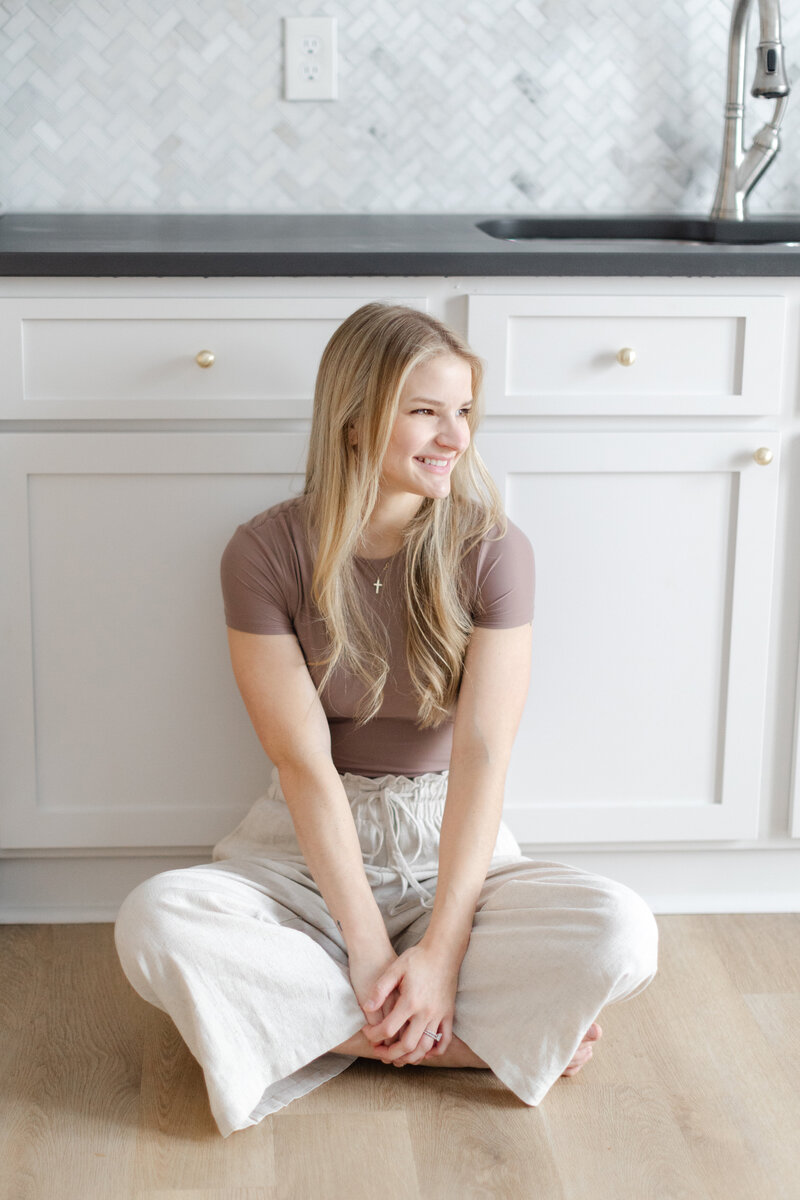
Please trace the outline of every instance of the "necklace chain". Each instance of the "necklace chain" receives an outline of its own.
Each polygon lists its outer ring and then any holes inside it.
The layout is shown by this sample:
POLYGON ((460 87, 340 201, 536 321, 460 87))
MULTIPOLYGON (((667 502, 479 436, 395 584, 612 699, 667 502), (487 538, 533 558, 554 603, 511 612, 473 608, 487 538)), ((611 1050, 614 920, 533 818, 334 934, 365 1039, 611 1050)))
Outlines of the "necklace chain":
POLYGON ((381 577, 387 575, 397 553, 388 557, 383 567, 377 572, 377 576, 371 586, 375 589, 375 593, 379 598, 381 589, 387 585, 381 577))

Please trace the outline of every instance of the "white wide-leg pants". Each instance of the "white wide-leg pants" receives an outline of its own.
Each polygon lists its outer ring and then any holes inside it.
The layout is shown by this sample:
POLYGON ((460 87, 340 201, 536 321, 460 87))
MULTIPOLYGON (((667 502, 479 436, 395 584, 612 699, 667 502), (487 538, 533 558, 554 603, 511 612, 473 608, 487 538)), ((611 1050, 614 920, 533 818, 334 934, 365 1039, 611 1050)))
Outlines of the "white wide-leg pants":
MULTIPOLYGON (((140 884, 123 902, 115 926, 116 947, 124 971, 138 995, 169 1014, 204 1073, 211 1109, 223 1137, 252 1125, 346 1069, 356 1058, 329 1053, 367 1024, 350 983, 346 947, 303 858, 275 768, 270 785, 238 827, 214 847, 211 864, 163 872, 140 884)), ((460 969, 453 1029, 459 1036, 526 1105, 538 1105, 573 1057, 588 1027, 606 1005, 633 997, 648 985, 656 973, 658 930, 651 910, 635 892, 615 881, 562 864, 528 859, 503 821, 476 909, 470 942, 460 969)), ((438 846, 449 772, 414 777, 341 775, 360 841, 365 870, 397 954, 420 941, 429 923, 438 873, 438 846)))

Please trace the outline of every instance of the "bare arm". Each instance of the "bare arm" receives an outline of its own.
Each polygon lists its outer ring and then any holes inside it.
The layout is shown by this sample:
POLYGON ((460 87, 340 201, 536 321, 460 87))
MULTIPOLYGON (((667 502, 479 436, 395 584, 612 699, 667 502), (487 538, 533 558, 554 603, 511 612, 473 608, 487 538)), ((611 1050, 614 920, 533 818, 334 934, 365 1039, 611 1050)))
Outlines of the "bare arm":
POLYGON ((381 1060, 401 1065, 441 1056, 451 1044, 459 973, 472 930, 475 908, 487 874, 500 823, 507 767, 529 685, 532 629, 530 625, 509 629, 474 628, 467 650, 464 672, 456 710, 446 801, 440 838, 438 879, 431 920, 419 944, 406 950, 378 976, 364 1010, 368 1014, 396 988, 401 999, 379 1023, 372 1022, 361 1031, 375 1047, 387 1038, 397 1038, 397 1043, 377 1052, 381 1060), (443 1038, 440 1046, 425 1044, 424 1031, 441 1028, 443 1038))
POLYGON ((423 942, 460 965, 469 942, 476 904, 486 878, 501 820, 507 768, 529 686, 533 627, 529 624, 511 629, 474 628, 467 650, 465 669, 456 710, 447 794, 440 839, 438 880, 433 911, 423 942))
POLYGON ((300 646, 294 634, 267 635, 251 634, 228 628, 228 640, 235 678, 256 732, 269 759, 275 764, 304 858, 332 916, 341 931, 350 954, 379 949, 393 953, 386 928, 365 873, 360 845, 346 793, 331 756, 329 727, 300 646))

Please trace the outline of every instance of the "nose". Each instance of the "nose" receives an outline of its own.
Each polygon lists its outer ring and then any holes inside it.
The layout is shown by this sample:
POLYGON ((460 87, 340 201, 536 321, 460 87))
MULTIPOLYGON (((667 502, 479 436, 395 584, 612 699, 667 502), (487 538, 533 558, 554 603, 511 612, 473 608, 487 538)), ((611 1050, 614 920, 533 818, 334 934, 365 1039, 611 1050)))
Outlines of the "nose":
POLYGON ((435 440, 442 448, 462 452, 470 442, 470 433, 468 424, 463 418, 452 415, 443 415, 440 421, 439 429, 435 440))

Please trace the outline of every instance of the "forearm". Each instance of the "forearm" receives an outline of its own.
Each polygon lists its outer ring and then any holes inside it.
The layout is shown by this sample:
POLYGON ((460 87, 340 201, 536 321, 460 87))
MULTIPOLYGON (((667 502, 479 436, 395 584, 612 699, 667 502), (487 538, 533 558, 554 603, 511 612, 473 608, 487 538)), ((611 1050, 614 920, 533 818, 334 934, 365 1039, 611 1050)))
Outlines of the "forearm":
POLYGON ((333 762, 321 755, 310 761, 281 762, 278 767, 281 787, 291 814, 298 842, 308 867, 343 938, 350 954, 379 946, 390 945, 386 927, 365 873, 361 849, 348 799, 333 762))
POLYGON ((452 761, 448 778, 447 796, 440 837, 438 878, 431 920, 422 941, 460 964, 468 946, 476 906, 489 869, 501 821, 507 758, 493 762, 486 758, 461 756, 452 761))

